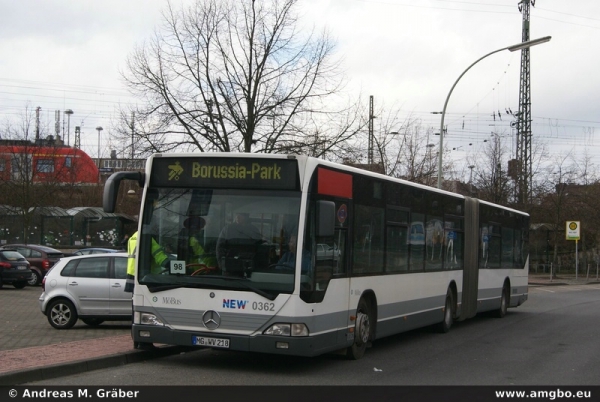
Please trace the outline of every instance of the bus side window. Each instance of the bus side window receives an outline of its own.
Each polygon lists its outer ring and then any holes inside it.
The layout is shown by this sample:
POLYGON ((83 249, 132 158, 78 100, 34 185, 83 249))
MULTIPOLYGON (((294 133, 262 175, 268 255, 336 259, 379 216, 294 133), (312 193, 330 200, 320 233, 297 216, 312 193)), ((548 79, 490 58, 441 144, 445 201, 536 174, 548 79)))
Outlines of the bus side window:
POLYGON ((347 235, 347 230, 336 229, 335 233, 333 246, 334 252, 333 265, 334 263, 333 274, 336 275, 343 275, 347 273, 346 266, 345 251, 346 247, 347 235))

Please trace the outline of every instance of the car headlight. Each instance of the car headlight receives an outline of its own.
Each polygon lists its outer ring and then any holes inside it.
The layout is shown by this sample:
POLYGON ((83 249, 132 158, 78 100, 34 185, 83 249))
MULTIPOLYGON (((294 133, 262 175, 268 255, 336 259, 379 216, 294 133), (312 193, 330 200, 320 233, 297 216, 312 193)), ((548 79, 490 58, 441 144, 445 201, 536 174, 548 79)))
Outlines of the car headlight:
POLYGON ((274 324, 264 331, 264 335, 287 336, 298 337, 310 335, 308 329, 305 324, 301 323, 277 323, 274 324))

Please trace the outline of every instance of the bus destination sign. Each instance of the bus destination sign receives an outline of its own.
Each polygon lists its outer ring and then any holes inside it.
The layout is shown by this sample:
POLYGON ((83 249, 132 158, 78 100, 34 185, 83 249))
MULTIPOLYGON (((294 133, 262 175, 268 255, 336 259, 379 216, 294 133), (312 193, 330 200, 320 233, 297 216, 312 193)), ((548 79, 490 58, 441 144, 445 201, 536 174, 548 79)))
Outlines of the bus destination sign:
POLYGON ((164 157, 154 158, 153 163, 150 183, 151 187, 195 187, 273 189, 292 190, 298 188, 298 169, 296 160, 245 158, 216 158, 164 157))

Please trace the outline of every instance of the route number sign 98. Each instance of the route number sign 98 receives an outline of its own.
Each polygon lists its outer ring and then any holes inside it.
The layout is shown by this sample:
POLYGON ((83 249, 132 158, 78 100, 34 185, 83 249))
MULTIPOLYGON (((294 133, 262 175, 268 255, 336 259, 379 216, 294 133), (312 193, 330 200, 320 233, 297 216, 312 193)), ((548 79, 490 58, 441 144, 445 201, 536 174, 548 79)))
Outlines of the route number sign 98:
POLYGON ((173 274, 185 274, 186 272, 186 266, 185 261, 179 260, 175 260, 177 261, 171 261, 170 266, 170 273, 173 274))

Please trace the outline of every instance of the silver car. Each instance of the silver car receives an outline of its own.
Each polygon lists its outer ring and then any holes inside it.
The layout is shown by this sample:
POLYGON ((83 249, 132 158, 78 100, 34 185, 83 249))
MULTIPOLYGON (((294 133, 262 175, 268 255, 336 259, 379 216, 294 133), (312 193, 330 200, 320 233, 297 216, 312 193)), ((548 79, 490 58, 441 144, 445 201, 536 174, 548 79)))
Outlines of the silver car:
POLYGON ((42 312, 47 318, 50 325, 57 329, 67 329, 73 327, 79 318, 87 325, 96 326, 107 320, 114 321, 121 321, 132 320, 132 294, 124 291, 125 287, 127 266, 127 253, 111 253, 109 254, 94 254, 62 258, 52 268, 43 279, 42 286, 43 292, 39 298, 39 305, 42 312))

